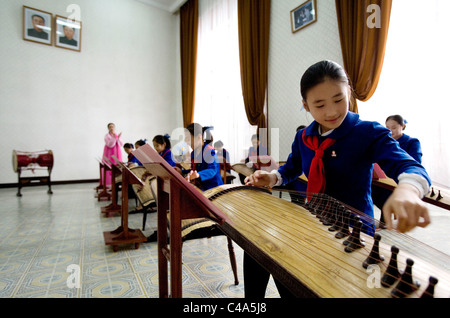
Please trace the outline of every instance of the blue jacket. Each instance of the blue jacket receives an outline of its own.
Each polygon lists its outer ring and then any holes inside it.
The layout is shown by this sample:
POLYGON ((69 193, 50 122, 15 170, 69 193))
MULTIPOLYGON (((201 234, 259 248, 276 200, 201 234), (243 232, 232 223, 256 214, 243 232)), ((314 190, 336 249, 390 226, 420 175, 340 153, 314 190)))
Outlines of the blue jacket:
POLYGON ((399 143, 401 148, 403 149, 414 158, 417 162, 421 163, 422 161, 422 151, 420 142, 418 139, 410 137, 410 136, 403 134, 403 136, 397 140, 399 143))
MULTIPOLYGON (((373 204, 371 194, 372 172, 374 163, 378 163, 385 173, 391 178, 398 182, 398 176, 403 173, 413 173, 421 175, 431 184, 430 179, 423 166, 406 153, 390 135, 390 130, 375 122, 361 121, 358 114, 349 112, 341 126, 335 129, 328 137, 336 140, 335 144, 326 149, 323 158, 326 180, 326 188, 325 193, 373 218, 373 204)), ((304 172, 307 177, 309 176, 309 169, 315 153, 302 142, 302 132, 306 129, 306 135, 319 135, 318 128, 318 123, 314 122, 298 132, 292 145, 292 152, 289 156, 286 163, 278 170, 283 179, 283 185, 291 182, 304 172)))
POLYGON ((167 149, 160 153, 159 153, 163 158, 164 159, 173 167, 177 166, 176 165, 175 161, 173 160, 173 156, 171 150, 169 149, 167 149))
POLYGON ((197 171, 200 176, 200 180, 201 190, 205 191, 218 186, 223 185, 223 181, 221 177, 219 161, 214 148, 206 144, 204 144, 202 148, 202 153, 196 153, 196 151, 192 151, 191 155, 192 169, 197 171))

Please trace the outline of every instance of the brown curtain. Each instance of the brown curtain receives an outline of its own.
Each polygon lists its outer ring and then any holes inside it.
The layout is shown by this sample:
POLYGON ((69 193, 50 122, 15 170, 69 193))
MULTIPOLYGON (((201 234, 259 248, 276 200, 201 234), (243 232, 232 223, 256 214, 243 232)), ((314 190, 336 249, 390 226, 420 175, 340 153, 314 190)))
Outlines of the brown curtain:
POLYGON ((384 59, 389 26, 392 3, 392 0, 335 0, 340 37, 344 63, 344 66, 350 78, 354 90, 353 107, 353 111, 358 112, 356 100, 366 101, 370 99, 374 93, 377 87, 382 69, 384 59), (367 9, 370 4, 378 5, 380 9, 380 27, 369 28, 368 21, 373 13, 373 11, 367 9))
POLYGON ((268 73, 268 58, 269 42, 270 20, 270 0, 238 0, 238 25, 242 89, 246 113, 249 123, 258 126, 258 128, 267 128, 267 123, 264 111, 267 93, 268 73))
POLYGON ((182 100, 184 128, 185 127, 193 122, 195 103, 195 89, 196 77, 197 55, 198 23, 198 0, 189 0, 180 8, 180 41, 181 63, 182 100))

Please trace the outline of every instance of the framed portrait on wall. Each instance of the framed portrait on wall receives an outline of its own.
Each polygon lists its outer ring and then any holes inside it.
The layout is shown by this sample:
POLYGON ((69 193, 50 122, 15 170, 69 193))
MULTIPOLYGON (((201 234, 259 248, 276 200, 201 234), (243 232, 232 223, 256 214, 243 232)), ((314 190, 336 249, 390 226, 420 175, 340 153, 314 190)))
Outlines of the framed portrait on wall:
POLYGON ((36 9, 25 6, 23 6, 23 40, 30 41, 40 43, 48 45, 52 45, 52 15, 51 13, 36 9))
POLYGON ((55 46, 62 48, 76 51, 81 52, 81 45, 82 25, 81 21, 79 21, 56 15, 55 20, 54 28, 55 32, 55 46))
POLYGON ((310 0, 305 2, 293 10, 291 12, 291 22, 292 32, 294 33, 307 26, 317 21, 317 11, 316 0, 310 0))

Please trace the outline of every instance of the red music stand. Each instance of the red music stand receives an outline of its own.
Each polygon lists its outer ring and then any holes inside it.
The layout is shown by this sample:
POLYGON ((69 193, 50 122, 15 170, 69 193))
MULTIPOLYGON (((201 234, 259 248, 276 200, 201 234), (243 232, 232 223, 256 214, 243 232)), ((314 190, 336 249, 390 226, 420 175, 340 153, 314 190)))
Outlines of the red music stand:
POLYGON ((125 244, 135 244, 135 248, 138 249, 139 247, 139 243, 145 242, 147 239, 145 235, 138 229, 130 229, 128 226, 128 186, 131 184, 138 184, 144 187, 144 183, 125 166, 120 163, 122 174, 122 202, 121 221, 121 225, 116 230, 112 231, 105 231, 104 234, 105 245, 112 245, 115 252, 118 250, 118 245, 125 244))
POLYGON ((197 218, 208 218, 222 225, 227 219, 226 215, 210 202, 199 190, 189 183, 155 151, 150 145, 146 144, 133 152, 136 157, 152 175, 157 178, 157 212, 158 254, 159 288, 160 298, 168 298, 168 261, 170 261, 170 266, 171 298, 182 298, 182 241, 181 220, 197 218), (167 214, 170 210, 170 223, 169 227, 170 237, 170 246, 168 243, 168 226, 167 214))

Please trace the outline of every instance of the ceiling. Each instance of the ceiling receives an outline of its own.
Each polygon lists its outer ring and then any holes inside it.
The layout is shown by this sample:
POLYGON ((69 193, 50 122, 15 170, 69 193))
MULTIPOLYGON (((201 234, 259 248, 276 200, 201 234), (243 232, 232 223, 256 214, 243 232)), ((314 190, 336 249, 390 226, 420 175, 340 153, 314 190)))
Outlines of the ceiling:
POLYGON ((150 5, 169 12, 173 13, 179 10, 179 8, 188 0, 135 0, 149 5, 150 5))

